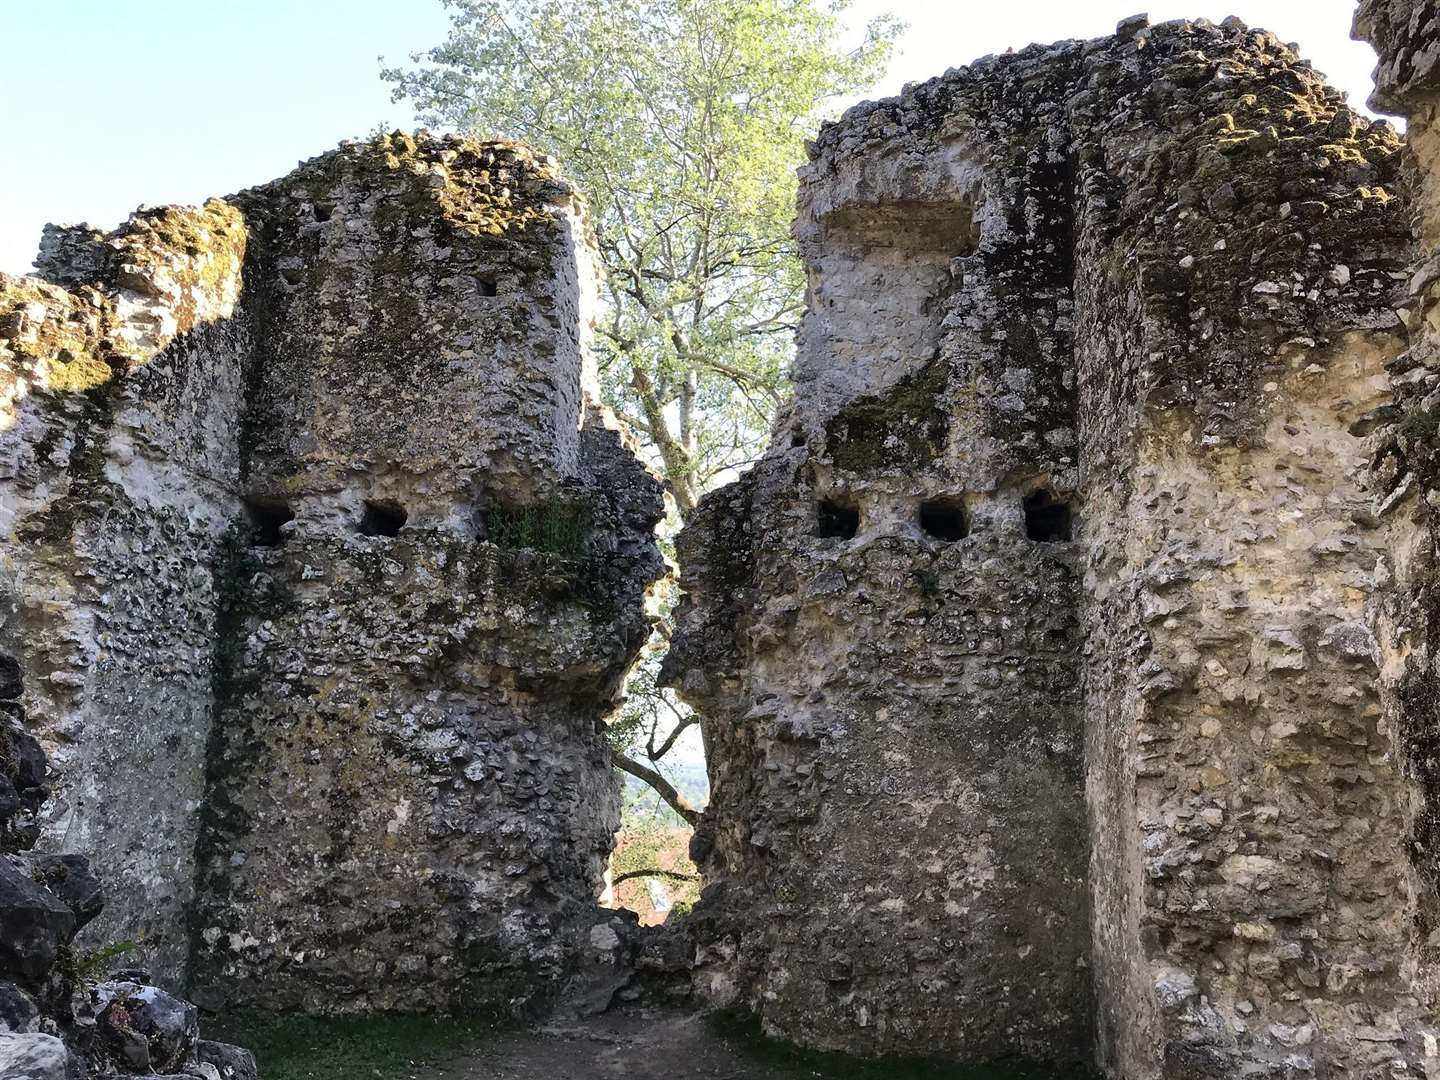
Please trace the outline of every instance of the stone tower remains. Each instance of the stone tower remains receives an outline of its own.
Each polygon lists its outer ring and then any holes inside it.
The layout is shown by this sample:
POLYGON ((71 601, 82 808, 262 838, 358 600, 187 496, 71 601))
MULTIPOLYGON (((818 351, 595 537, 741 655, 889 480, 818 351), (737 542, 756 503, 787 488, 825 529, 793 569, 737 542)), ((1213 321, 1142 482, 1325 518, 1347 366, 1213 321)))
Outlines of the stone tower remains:
POLYGON ((950 72, 888 101, 859 106, 820 133, 803 173, 797 234, 811 277, 792 408, 756 469, 702 503, 679 543, 686 599, 667 676, 704 715, 715 791, 694 847, 709 883, 696 917, 700 985, 712 1000, 752 1008, 771 1032, 810 1045, 859 1053, 1098 1060, 1116 1077, 1385 1076, 1394 1061, 1418 1073, 1434 1050, 1433 859, 1413 818, 1430 769, 1407 734, 1435 713, 1407 671, 1426 628, 1396 589, 1428 542, 1413 491, 1383 467, 1404 346, 1403 289, 1411 253, 1395 132, 1356 113, 1285 43, 1233 20, 1146 26, 1138 19, 1109 39, 1035 47, 950 72))
MULTIPOLYGON (((686 593, 666 676, 703 712, 714 794, 693 846, 708 888, 691 921, 697 988, 714 1003, 750 1008, 774 1035, 852 1054, 1096 1061, 1123 1079, 1440 1076, 1440 810, 1440 567, 1440 373, 1439 14, 1433 0, 1365 0, 1356 26, 1382 53, 1376 102, 1407 114, 1420 263, 1396 133, 1355 113, 1287 44, 1235 21, 1123 25, 1115 36, 991 57, 852 112, 820 133, 803 172, 797 236, 811 275, 792 404, 754 471, 705 499, 680 538, 686 593)), ((276 182, 194 209, 144 209, 118 230, 48 229, 34 278, 0 277, 0 654, 18 658, 4 684, 58 766, 40 824, 45 848, 90 853, 112 897, 94 934, 142 941, 142 960, 201 999, 316 1011, 525 1005, 548 996, 588 927, 619 805, 601 725, 650 627, 644 596, 664 567, 653 538, 661 494, 597 403, 588 337, 594 282, 583 204, 549 162, 514 144, 396 135, 341 147, 276 182)))
POLYGON ((394 135, 326 153, 280 181, 202 207, 145 209, 110 236, 83 229, 50 229, 33 279, 0 277, 0 636, 23 661, 31 725, 54 750, 59 779, 44 829, 49 847, 90 852, 112 895, 98 933, 144 942, 143 960, 174 981, 189 975, 196 998, 330 1010, 522 1003, 552 986, 592 908, 618 816, 618 795, 601 731, 623 675, 650 631, 643 594, 664 568, 652 536, 661 494, 598 404, 588 337, 595 278, 583 205, 550 164, 519 145, 394 135))

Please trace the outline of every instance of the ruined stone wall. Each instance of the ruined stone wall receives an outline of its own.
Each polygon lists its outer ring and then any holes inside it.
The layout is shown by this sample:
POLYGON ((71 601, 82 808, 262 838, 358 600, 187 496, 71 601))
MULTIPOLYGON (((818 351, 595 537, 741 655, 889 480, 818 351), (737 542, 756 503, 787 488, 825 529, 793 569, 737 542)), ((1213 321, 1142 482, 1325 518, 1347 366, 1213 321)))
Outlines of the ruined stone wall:
POLYGON ((143 959, 174 980, 192 959, 199 998, 323 1010, 526 1003, 561 975, 579 921, 586 929, 619 809, 601 730, 623 674, 650 630, 642 595, 663 567, 652 537, 660 492, 596 402, 587 323, 594 284, 583 205, 550 164, 519 146, 395 135, 340 148, 278 181, 198 210, 144 211, 116 234, 53 230, 37 264, 54 281, 3 279, 4 419, 5 640, 21 649, 36 726, 55 752, 61 782, 49 807, 50 843, 94 851, 112 894, 100 934, 144 940, 143 959))
POLYGON ((292 516, 271 537, 239 536, 222 644, 224 666, 200 927, 203 989, 270 1006, 389 1009, 524 1002, 564 969, 571 923, 596 897, 619 814, 600 718, 649 629, 640 595, 661 567, 649 535, 661 510, 656 486, 597 413, 581 416, 594 391, 580 351, 585 241, 579 205, 548 168, 521 153, 395 142, 401 168, 369 155, 338 153, 240 201, 264 209, 256 248, 266 269, 255 409, 249 420, 244 493, 257 518, 292 516), (502 533, 526 514, 557 535, 520 544, 502 533))
MULTIPOLYGON (((1371 106, 1407 117, 1406 162, 1414 198, 1411 223, 1422 246, 1409 278, 1403 308, 1410 346, 1388 364, 1396 387, 1395 403, 1374 418, 1375 487, 1388 494, 1393 519, 1416 525, 1397 534, 1391 563, 1396 585, 1382 614, 1393 647, 1385 661, 1385 722, 1397 735, 1412 793, 1401 809, 1418 875, 1416 930, 1423 943, 1418 964, 1432 1001, 1437 993, 1437 961, 1440 957, 1440 869, 1434 856, 1440 841, 1440 677, 1440 412, 1440 181, 1440 8, 1430 0, 1367 0, 1358 6, 1354 35, 1372 43, 1379 57, 1371 106)), ((1440 1050, 1432 1046, 1430 1070, 1440 1073, 1440 1050)))
POLYGON ((797 364, 795 409, 778 444, 734 492, 710 500, 681 543, 688 597, 672 675, 707 715, 713 805, 696 843, 708 876, 719 881, 728 915, 700 977, 712 998, 756 1004, 773 1031, 815 1045, 868 1053, 936 1053, 965 1057, 1084 1055, 1090 1028, 1076 562, 1068 544, 1025 541, 1023 502, 1039 488, 1074 485, 1073 387, 1058 381, 1069 352, 1068 252, 1030 261, 1022 257, 1065 196, 1064 175, 1045 156, 1055 132, 1042 122, 1012 147, 977 129, 922 157, 906 140, 875 140, 864 126, 825 133, 804 178, 798 232, 813 280, 797 364), (1030 220, 1009 213, 991 185, 1032 185, 1039 201, 1030 220), (1008 303, 1009 336, 972 334, 1008 303), (992 416, 1007 425, 1004 438, 984 432, 992 416), (1035 411, 1016 409, 1027 391, 1035 411))
POLYGON ((1420 1066, 1432 1016, 1416 918, 1426 891, 1407 850, 1405 809, 1413 795, 1386 715, 1397 689, 1378 673, 1407 647, 1390 634, 1391 556, 1415 531, 1371 474, 1374 426, 1393 396, 1387 360, 1402 348, 1395 293, 1409 255, 1394 133, 1355 114, 1286 45, 1234 21, 1125 26, 1114 38, 1031 49, 955 71, 823 129, 803 175, 798 237, 813 272, 792 414, 755 472, 706 501, 680 541, 686 598, 669 676, 704 713, 715 792, 696 847, 712 883, 697 915, 703 991, 754 1008, 772 1031, 818 1046, 961 1057, 1085 1058, 1096 1030, 1099 1059, 1116 1077, 1233 1076, 1248 1068, 1370 1075, 1393 1059, 1420 1066))
POLYGON ((0 533, 0 635, 25 666, 30 723, 52 752, 59 779, 44 816, 43 847, 91 855, 114 898, 88 933, 98 939, 144 941, 144 957, 171 981, 185 977, 198 808, 204 799, 204 756, 212 718, 210 676, 217 603, 209 569, 226 523, 237 511, 238 451, 234 442, 250 336, 236 308, 246 234, 238 212, 215 202, 200 210, 168 208, 142 212, 108 239, 84 230, 50 232, 40 266, 51 280, 0 278, 0 484, 0 533))

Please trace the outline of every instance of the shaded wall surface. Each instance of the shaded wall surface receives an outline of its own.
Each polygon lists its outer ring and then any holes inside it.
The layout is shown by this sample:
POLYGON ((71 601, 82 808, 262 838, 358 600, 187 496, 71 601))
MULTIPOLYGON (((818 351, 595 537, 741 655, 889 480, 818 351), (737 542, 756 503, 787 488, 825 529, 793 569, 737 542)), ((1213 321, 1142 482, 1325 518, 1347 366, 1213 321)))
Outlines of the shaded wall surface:
POLYGON ((875 1054, 1097 1060, 1116 1077, 1377 1076, 1424 1067, 1433 1018, 1424 916, 1434 890, 1408 818, 1423 790, 1395 724, 1409 693, 1398 676, 1419 629, 1397 610, 1397 566, 1424 537, 1413 499, 1379 467, 1402 373, 1404 286, 1412 253, 1396 133, 1355 113, 1286 44, 1233 20, 1147 26, 1135 19, 1110 38, 1031 48, 953 71, 888 101, 858 106, 819 134, 803 173, 797 233, 811 276, 792 407, 753 473, 706 499, 680 539, 685 599, 667 676, 704 715, 714 795, 694 848, 710 882, 697 915, 697 985, 713 1000, 752 1008, 771 1031, 812 1045, 875 1054))
POLYGON ((517 1007, 548 992, 589 922, 619 808, 601 731, 624 672, 650 631, 642 597, 663 567, 651 533, 661 510, 659 490, 596 401, 588 338, 595 282, 583 205, 550 164, 521 146, 395 135, 341 147, 274 183, 195 209, 146 210, 109 237, 83 229, 50 230, 33 278, 0 278, 0 426, 3 634, 23 658, 31 720, 54 752, 59 780, 44 823, 49 845, 90 849, 113 887, 99 935, 143 940, 145 960, 173 977, 188 974, 198 999, 314 1009, 416 1008, 460 1002, 517 1007))
MULTIPOLYGON (((1364 0, 1356 11, 1355 36, 1373 45, 1379 57, 1371 106, 1407 118, 1406 165, 1414 198, 1411 221, 1422 248, 1410 270, 1403 309, 1410 346, 1390 363, 1397 386, 1395 403, 1376 432, 1378 470, 1396 503, 1410 510, 1422 529, 1395 553, 1396 586, 1386 613, 1406 646, 1385 672, 1397 691, 1386 718, 1399 736, 1414 794, 1401 810, 1420 874, 1416 926, 1423 942, 1418 966, 1433 981, 1440 950, 1440 814, 1440 350, 1440 7, 1431 0, 1364 0)), ((1440 1074, 1440 1049, 1433 1049, 1429 1068, 1440 1074)))

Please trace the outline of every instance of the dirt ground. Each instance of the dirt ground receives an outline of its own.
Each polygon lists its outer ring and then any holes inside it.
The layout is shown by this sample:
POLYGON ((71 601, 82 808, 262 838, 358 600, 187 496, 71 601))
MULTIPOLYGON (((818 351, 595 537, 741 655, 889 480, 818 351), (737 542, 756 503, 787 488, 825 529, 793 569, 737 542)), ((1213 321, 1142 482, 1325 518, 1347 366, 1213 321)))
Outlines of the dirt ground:
POLYGON ((777 1071, 744 1059, 730 1041, 714 1034, 700 1017, 693 1014, 646 1014, 640 1011, 614 1011, 573 1025, 553 1026, 503 1036, 470 1059, 454 1062, 435 1076, 451 1080, 687 1080, 784 1080, 813 1074, 777 1071))
POLYGON ((904 1080, 1081 1080, 1087 1074, 1027 1069, 993 1069, 975 1070, 865 1066, 858 1063, 786 1054, 756 1036, 721 1028, 693 1013, 617 1008, 601 1016, 578 1022, 503 1035, 480 1050, 423 1076, 425 1080, 700 1080, 904 1080))

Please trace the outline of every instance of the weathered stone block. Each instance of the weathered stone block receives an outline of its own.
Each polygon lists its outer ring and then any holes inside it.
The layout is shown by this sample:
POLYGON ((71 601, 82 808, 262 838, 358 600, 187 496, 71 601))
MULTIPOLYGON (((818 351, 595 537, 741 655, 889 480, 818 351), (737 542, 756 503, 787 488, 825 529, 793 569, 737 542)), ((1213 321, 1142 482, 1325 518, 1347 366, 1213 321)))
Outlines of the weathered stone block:
POLYGON ((60 948, 69 943, 75 928, 75 914, 44 886, 38 884, 4 857, 0 855, 0 977, 25 982, 41 980, 54 964, 60 948))
POLYGON ((194 1054, 194 1061, 213 1065, 218 1072, 221 1080, 257 1080, 258 1075, 254 1055, 247 1049, 229 1044, 202 1039, 197 1042, 194 1054))
POLYGON ((0 1034, 0 1075, 10 1080, 67 1080, 68 1052, 60 1039, 46 1034, 0 1034))

